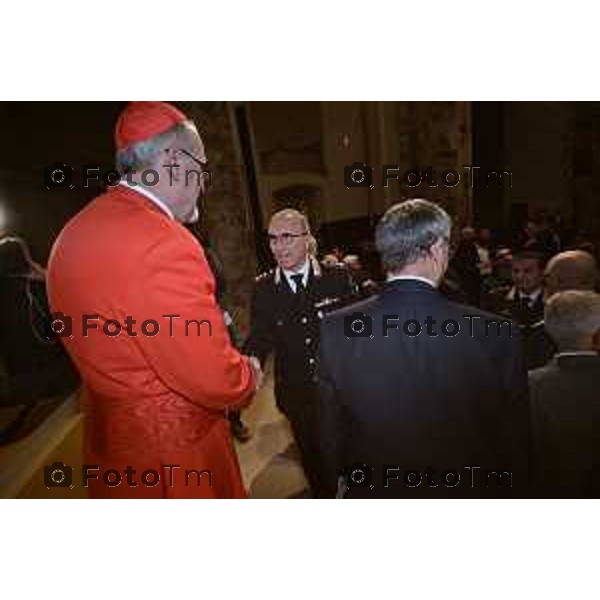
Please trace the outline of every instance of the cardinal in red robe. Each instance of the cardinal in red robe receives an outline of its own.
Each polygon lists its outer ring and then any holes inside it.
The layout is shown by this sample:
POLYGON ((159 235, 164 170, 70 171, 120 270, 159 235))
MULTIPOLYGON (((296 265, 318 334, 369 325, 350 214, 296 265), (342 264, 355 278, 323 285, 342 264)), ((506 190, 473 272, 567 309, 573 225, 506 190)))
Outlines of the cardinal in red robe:
POLYGON ((49 298, 54 320, 53 326, 79 370, 83 381, 84 471, 80 474, 92 497, 142 497, 245 498, 245 491, 226 413, 248 404, 261 375, 254 363, 231 346, 222 313, 215 300, 215 282, 201 246, 182 224, 197 219, 197 200, 207 191, 207 161, 203 143, 193 123, 174 106, 159 102, 130 102, 116 124, 117 167, 122 176, 66 224, 52 248, 48 266, 49 298))

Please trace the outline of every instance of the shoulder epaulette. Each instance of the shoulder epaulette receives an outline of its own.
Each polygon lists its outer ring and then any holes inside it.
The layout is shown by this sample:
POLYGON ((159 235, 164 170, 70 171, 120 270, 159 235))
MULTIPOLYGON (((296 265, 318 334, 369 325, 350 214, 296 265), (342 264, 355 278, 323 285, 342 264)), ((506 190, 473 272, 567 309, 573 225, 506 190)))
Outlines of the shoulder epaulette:
POLYGON ((264 272, 260 274, 255 277, 255 281, 256 283, 267 280, 268 278, 273 276, 274 272, 274 268, 264 272))

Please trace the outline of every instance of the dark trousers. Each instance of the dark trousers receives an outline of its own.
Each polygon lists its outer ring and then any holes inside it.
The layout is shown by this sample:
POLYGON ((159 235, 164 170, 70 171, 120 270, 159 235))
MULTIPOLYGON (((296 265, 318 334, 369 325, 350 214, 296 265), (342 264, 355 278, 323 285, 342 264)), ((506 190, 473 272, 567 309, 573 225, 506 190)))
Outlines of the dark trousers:
POLYGON ((310 487, 315 497, 320 497, 322 490, 322 471, 320 463, 317 411, 318 404, 317 389, 315 385, 282 386, 276 386, 275 394, 278 407, 289 420, 295 441, 299 449, 302 466, 310 487))

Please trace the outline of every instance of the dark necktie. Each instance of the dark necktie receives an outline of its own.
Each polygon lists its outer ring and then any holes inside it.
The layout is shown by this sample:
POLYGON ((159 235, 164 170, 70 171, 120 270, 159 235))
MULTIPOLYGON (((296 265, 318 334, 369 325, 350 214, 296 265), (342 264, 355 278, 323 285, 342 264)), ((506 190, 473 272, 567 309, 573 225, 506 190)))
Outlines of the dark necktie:
POLYGON ((528 309, 532 307, 533 301, 532 302, 532 297, 527 295, 521 294, 521 304, 523 307, 528 309))
POLYGON ((304 289, 303 281, 304 275, 302 274, 293 274, 295 275, 291 275, 291 279, 293 280, 296 286, 296 293, 301 293, 304 289))

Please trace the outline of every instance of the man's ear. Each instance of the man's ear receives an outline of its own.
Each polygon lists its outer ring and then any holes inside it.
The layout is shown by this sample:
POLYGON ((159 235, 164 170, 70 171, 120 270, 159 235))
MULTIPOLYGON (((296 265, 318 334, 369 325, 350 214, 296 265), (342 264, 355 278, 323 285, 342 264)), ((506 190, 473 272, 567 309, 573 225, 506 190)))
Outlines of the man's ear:
POLYGON ((446 244, 444 240, 440 238, 433 244, 432 249, 434 251, 436 259, 442 262, 447 258, 446 244))

